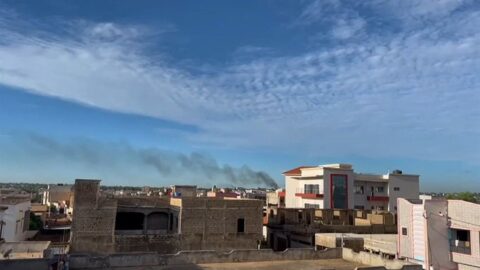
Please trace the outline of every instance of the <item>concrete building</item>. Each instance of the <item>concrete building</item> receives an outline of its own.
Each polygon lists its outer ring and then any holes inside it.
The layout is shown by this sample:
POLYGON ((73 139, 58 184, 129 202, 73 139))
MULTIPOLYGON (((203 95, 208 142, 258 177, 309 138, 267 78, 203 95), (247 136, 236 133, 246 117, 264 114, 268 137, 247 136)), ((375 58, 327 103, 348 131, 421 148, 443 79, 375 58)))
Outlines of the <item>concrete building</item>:
POLYGON ((266 205, 267 207, 271 207, 280 208, 285 207, 285 190, 283 189, 277 189, 277 190, 270 192, 269 191, 266 195, 266 205))
POLYGON ((93 252, 104 253, 146 251, 154 251, 160 253, 174 253, 180 250, 217 250, 248 249, 257 248, 259 242, 262 238, 262 213, 263 203, 259 200, 186 197, 173 198, 163 197, 121 197, 105 196, 99 193, 99 180, 75 180, 75 207, 71 235, 71 252, 93 252))
POLYGON ((47 189, 44 191, 42 201, 43 204, 49 206, 47 207, 55 206, 59 214, 72 214, 73 210, 73 198, 74 194, 72 189, 72 185, 57 184, 55 185, 48 185, 47 189))
POLYGON ((50 241, 23 241, 21 242, 0 242, 0 260, 5 259, 13 260, 14 259, 23 259, 48 258, 50 254, 49 253, 50 241))
POLYGON ((403 174, 399 169, 384 175, 355 173, 351 164, 331 164, 327 165, 298 167, 294 169, 284 172, 286 189, 285 204, 287 208, 313 208, 326 209, 330 208, 343 209, 359 209, 382 210, 393 212, 396 211, 397 198, 418 199, 419 193, 419 176, 403 174))
POLYGON ((19 195, 7 195, 3 196, 0 196, 0 239, 4 239, 5 241, 10 242, 22 241, 26 239, 28 228, 29 230, 30 212, 31 204, 29 196, 19 195))
POLYGON ((196 197, 197 195, 197 186, 193 185, 175 185, 171 186, 172 193, 172 197, 196 197))
POLYGON ((432 199, 434 200, 414 200, 398 199, 398 256, 409 260, 423 264, 424 269, 480 269, 480 205, 464 201, 458 200, 432 199))

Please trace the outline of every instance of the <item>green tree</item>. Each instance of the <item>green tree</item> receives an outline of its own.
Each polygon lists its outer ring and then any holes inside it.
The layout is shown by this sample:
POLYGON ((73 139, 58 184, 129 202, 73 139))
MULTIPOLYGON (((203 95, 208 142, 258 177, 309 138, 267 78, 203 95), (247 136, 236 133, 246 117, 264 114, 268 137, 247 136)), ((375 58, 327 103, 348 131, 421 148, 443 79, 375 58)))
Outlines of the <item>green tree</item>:
POLYGON ((447 199, 453 199, 462 200, 475 203, 479 202, 478 200, 473 193, 469 192, 459 192, 461 193, 456 193, 447 195, 447 199))
POLYGON ((30 230, 38 230, 42 229, 43 225, 42 221, 40 217, 35 215, 35 214, 31 212, 30 215, 29 231, 30 230))

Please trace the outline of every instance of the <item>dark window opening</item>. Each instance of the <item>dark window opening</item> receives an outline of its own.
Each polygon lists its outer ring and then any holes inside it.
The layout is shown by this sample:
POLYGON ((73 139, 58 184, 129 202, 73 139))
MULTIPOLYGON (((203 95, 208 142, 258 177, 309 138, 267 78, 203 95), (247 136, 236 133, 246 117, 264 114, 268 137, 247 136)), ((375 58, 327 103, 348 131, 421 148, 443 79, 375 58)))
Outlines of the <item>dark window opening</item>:
POLYGON ((118 230, 143 230, 144 222, 144 214, 140 213, 132 212, 117 212, 115 224, 115 229, 118 230))
POLYGON ((305 184, 304 187, 304 193, 307 194, 320 194, 319 189, 319 185, 317 184, 305 184))
POLYGON ((449 233, 450 241, 450 250, 453 252, 461 253, 466 254, 471 254, 471 252, 470 231, 466 230, 456 229, 450 229, 449 233))
POLYGON ((319 209, 319 204, 313 204, 305 203, 305 208, 310 208, 319 209))
POLYGON ((155 212, 150 214, 147 216, 147 229, 150 230, 167 230, 168 228, 169 220, 169 216, 167 213, 159 212, 155 212))
POLYGON ((402 235, 407 236, 408 235, 407 230, 407 228, 406 227, 402 227, 402 235))
POLYGON ((400 191, 400 188, 398 187, 394 187, 394 191, 400 191))
POLYGON ((237 221, 237 233, 244 233, 245 231, 245 219, 243 218, 239 218, 237 221))

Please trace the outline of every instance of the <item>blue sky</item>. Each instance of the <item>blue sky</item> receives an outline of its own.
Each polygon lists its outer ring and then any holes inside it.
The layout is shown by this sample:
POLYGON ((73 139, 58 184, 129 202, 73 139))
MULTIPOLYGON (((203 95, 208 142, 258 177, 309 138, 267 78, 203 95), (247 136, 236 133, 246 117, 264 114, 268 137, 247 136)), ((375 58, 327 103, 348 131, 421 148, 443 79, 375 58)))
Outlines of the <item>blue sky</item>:
POLYGON ((381 173, 396 169, 421 175, 421 189, 425 191, 480 190, 480 31, 480 3, 464 0, 344 1, 41 1, 0 1, 0 181, 72 182, 76 178, 102 178, 105 184, 167 185, 175 183, 254 185, 261 183, 265 172, 283 186, 282 171, 298 166, 342 162, 352 163, 357 171, 381 173))

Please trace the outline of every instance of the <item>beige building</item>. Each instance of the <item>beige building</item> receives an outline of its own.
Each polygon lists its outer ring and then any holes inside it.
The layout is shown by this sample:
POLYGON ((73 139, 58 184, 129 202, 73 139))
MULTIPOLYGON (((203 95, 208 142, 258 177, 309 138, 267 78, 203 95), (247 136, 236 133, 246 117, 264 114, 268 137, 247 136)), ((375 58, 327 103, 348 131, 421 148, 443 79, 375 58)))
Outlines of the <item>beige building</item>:
POLYGON ((73 198, 74 194, 72 185, 57 184, 55 185, 48 185, 47 190, 44 191, 42 201, 43 204, 49 207, 53 206, 57 209, 59 214, 72 214, 73 210, 73 198))
POLYGON ((71 252, 80 252, 111 253, 120 252, 151 251, 162 253, 174 253, 180 250, 212 250, 255 249, 262 238, 262 214, 263 202, 258 200, 185 197, 174 198, 156 197, 108 197, 100 194, 99 188, 100 180, 77 180, 75 184, 75 207, 71 235, 71 252))
POLYGON ((298 167, 294 169, 284 172, 286 189, 285 204, 287 208, 313 208, 326 209, 330 208, 341 209, 357 209, 382 210, 394 212, 396 211, 397 198, 418 198, 419 194, 419 175, 414 175, 404 174, 398 170, 382 175, 356 173, 351 164, 331 164, 327 165, 298 167))
POLYGON ((193 185, 173 185, 172 187, 171 185, 172 193, 172 197, 196 197, 197 195, 197 186, 193 185))
POLYGON ((447 200, 441 199, 423 200, 414 200, 398 199, 398 256, 424 265, 424 269, 474 269, 480 269, 480 204, 477 204, 459 200, 447 200))

